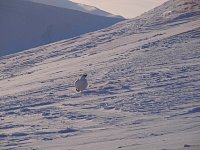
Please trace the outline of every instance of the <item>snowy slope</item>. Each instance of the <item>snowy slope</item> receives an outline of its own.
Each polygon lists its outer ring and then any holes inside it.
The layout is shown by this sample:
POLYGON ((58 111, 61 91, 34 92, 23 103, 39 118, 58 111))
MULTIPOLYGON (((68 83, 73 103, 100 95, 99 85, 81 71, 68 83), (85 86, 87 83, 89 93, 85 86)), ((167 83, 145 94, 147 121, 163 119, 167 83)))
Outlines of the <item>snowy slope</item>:
POLYGON ((127 20, 105 29, 70 39, 32 49, 12 55, 0 57, 0 146, 4 149, 34 149, 41 150, 45 149, 60 150, 87 150, 91 149, 100 150, 148 150, 199 150, 200 128, 200 26, 200 8, 198 0, 172 0, 159 7, 133 20, 127 20), (76 93, 73 83, 82 73, 88 73, 89 88, 82 94, 76 93))
POLYGON ((97 16, 74 10, 52 6, 20 0, 0 0, 0 42, 1 40, 0 48, 0 56, 17 52, 46 44, 68 38, 71 38, 86 33, 104 28, 114 24, 122 20, 123 19, 117 18, 112 18, 97 16))
POLYGON ((73 2, 68 0, 26 0, 29 1, 45 4, 54 6, 64 8, 72 9, 80 11, 87 13, 88 13, 101 16, 110 17, 117 17, 122 18, 121 16, 117 16, 109 13, 105 11, 99 9, 95 7, 87 5, 76 3, 73 2))

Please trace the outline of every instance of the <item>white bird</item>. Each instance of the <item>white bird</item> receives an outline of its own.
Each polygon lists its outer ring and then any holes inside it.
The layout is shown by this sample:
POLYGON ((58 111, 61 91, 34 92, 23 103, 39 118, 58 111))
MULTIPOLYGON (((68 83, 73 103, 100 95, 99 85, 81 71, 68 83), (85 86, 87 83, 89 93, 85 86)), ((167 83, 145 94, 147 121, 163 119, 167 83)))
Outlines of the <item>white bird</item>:
POLYGON ((80 79, 76 80, 75 83, 76 90, 77 92, 81 92, 87 88, 88 84, 86 77, 87 77, 87 74, 83 74, 85 75, 82 75, 80 79))

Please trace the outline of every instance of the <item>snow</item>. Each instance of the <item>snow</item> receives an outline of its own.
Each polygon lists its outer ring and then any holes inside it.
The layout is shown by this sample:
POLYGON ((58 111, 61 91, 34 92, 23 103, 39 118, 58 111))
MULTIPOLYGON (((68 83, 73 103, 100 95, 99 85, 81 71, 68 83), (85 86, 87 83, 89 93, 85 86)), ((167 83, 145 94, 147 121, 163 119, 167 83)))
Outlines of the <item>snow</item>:
POLYGON ((120 22, 113 26, 77 37, 42 46, 18 53, 0 57, 0 144, 3 149, 24 149, 75 150, 79 149, 86 150, 90 149, 101 150, 129 150, 136 149, 145 150, 149 149, 156 150, 195 150, 200 149, 199 141, 200 137, 200 53, 200 17, 198 0, 185 4, 191 0, 173 0, 137 18, 120 22), (74 81, 83 73, 87 73, 88 87, 83 93, 75 93, 74 81), (163 13, 169 11, 174 12, 167 17, 163 17, 163 13), (190 7, 194 8, 189 10, 183 8, 190 7), (176 11, 181 7, 181 11, 176 11))
POLYGON ((0 35, 1 33, 0 42, 1 40, 0 49, 0 56, 12 54, 17 52, 35 47, 54 42, 61 40, 78 36, 82 34, 98 30, 107 27, 116 23, 122 20, 122 18, 111 18, 100 16, 90 14, 74 10, 41 4, 28 1, 20 0, 15 1, 11 0, 1 0, 0 11, 0 35))

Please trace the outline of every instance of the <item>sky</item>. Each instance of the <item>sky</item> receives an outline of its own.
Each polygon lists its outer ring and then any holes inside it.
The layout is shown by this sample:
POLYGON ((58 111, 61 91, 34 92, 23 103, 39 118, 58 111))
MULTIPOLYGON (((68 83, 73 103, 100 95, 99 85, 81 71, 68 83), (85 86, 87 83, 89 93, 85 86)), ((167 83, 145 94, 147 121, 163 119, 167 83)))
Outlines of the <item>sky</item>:
POLYGON ((116 15, 120 15, 126 18, 133 18, 140 15, 145 12, 157 6, 158 6, 167 1, 168 0, 70 0, 77 3, 79 3, 84 4, 92 6, 94 6, 100 9, 116 15))

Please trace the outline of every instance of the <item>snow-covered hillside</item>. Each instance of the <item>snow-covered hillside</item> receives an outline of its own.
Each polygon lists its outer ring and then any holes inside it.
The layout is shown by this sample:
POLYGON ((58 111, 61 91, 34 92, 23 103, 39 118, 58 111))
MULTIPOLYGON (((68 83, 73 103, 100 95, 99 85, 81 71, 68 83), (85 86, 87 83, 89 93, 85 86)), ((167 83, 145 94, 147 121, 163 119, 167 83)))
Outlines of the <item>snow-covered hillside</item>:
POLYGON ((82 4, 71 2, 73 1, 65 0, 26 0, 29 1, 45 4, 54 6, 59 7, 65 8, 72 9, 80 11, 87 13, 93 14, 96 15, 108 17, 117 17, 122 18, 124 17, 114 15, 107 12, 99 9, 95 7, 82 4))
POLYGON ((86 33, 104 28, 114 24, 124 19, 121 18, 110 18, 101 16, 97 16, 74 10, 52 6, 36 3, 31 2, 26 0, 0 0, 0 42, 1 40, 0 49, 0 56, 17 52, 50 43, 65 39, 74 37, 86 33))
POLYGON ((124 21, 105 29, 70 39, 32 49, 12 55, 0 57, 0 145, 3 150, 11 149, 58 150, 103 150, 183 150, 200 150, 200 54, 200 6, 198 0, 172 0, 159 7, 135 19, 124 21), (88 73, 89 88, 82 93, 75 93, 74 82, 82 73, 88 73))

